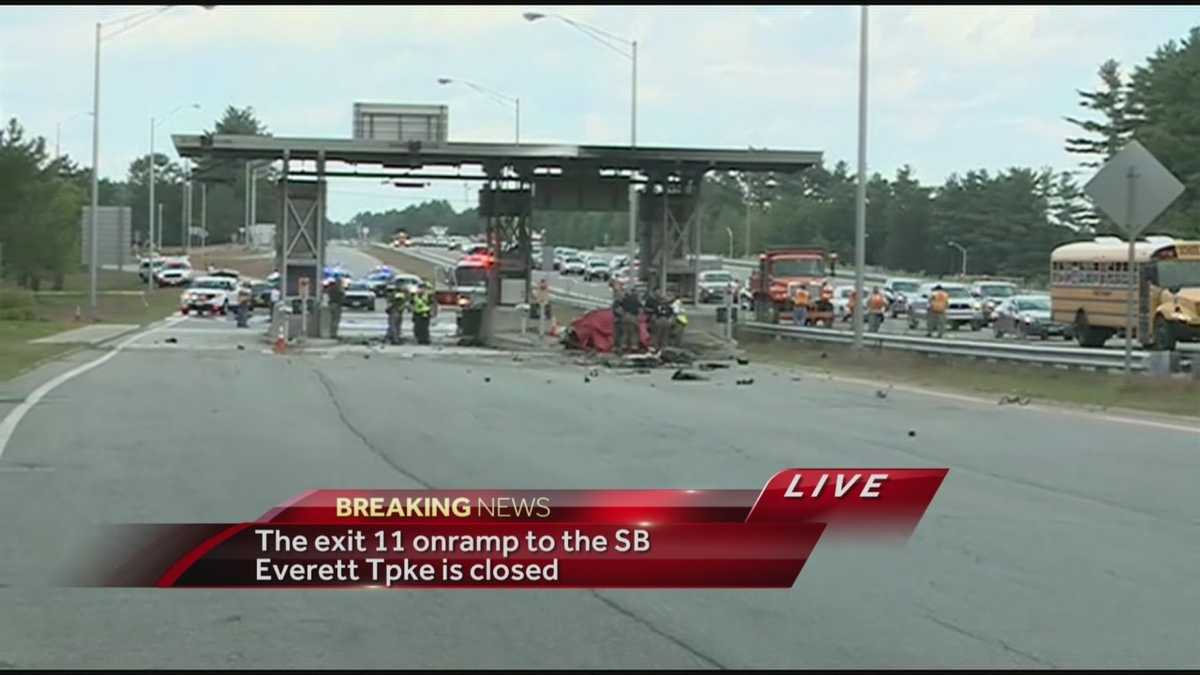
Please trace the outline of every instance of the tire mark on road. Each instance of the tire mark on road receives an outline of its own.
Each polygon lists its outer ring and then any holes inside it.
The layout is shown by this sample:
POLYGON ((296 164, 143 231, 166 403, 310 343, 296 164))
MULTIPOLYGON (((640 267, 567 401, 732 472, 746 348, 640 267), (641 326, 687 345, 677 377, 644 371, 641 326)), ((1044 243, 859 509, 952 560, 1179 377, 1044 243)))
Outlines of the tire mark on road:
MULTIPOLYGON (((604 596, 594 589, 589 589, 589 593, 604 605, 644 627, 654 634, 676 646, 692 656, 713 667, 720 669, 727 669, 724 665, 685 642, 656 626, 652 622, 613 600, 604 596)), ((373 444, 349 421, 332 385, 327 376, 315 368, 314 371, 334 405, 340 419, 345 427, 352 433, 373 453, 399 473, 430 491, 438 488, 419 477, 401 465, 373 444)))

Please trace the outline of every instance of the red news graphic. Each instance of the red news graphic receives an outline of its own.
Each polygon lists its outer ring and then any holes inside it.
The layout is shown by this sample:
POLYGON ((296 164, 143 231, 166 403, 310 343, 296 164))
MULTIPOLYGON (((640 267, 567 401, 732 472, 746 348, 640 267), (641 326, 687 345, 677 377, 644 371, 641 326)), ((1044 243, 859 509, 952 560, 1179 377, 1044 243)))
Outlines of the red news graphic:
POLYGON ((255 521, 229 525, 129 525, 109 539, 120 543, 119 560, 99 560, 106 572, 81 585, 232 588, 412 588, 424 587, 563 588, 790 588, 820 539, 834 535, 907 537, 915 528, 947 474, 948 469, 793 469, 780 470, 761 490, 322 490, 306 493, 268 512, 255 521))

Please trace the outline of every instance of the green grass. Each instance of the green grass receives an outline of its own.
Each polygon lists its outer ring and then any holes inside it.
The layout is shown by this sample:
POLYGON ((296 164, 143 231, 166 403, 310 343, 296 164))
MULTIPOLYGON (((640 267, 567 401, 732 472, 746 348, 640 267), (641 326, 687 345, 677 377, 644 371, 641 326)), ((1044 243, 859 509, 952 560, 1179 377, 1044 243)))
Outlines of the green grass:
MULTIPOLYGON (((68 275, 66 287, 71 290, 65 293, 33 293, 24 289, 0 289, 0 382, 32 368, 48 359, 75 349, 77 345, 63 344, 29 344, 30 340, 89 325, 89 299, 87 290, 77 290, 80 284, 86 289, 88 281, 85 275, 68 275), (74 319, 77 307, 80 312, 81 320, 74 319)), ((97 294, 97 323, 143 325, 160 320, 178 310, 180 290, 156 289, 148 294, 120 295, 97 294)), ((136 280, 136 275, 126 275, 136 280)))
POLYGON ((799 342, 762 340, 741 340, 748 355, 758 361, 819 369, 827 372, 885 383, 892 382, 981 395, 1016 395, 1043 402, 1063 402, 1091 408, 1123 408, 1178 415, 1200 417, 1200 380, 1184 378, 1154 378, 1140 374, 1129 378, 1121 375, 1084 371, 1069 371, 1046 367, 1015 364, 991 364, 956 358, 935 358, 903 352, 866 350, 858 353, 848 347, 837 345, 816 346, 799 342))

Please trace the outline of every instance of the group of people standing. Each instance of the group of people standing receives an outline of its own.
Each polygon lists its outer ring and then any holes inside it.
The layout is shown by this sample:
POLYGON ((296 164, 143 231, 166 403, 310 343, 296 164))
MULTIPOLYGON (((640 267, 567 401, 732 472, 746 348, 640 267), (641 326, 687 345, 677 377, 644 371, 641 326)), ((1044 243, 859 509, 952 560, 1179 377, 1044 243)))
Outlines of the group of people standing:
POLYGON ((402 344, 402 324, 405 311, 412 315, 414 337, 419 345, 427 345, 431 343, 430 332, 430 323, 437 314, 438 305, 431 290, 432 284, 423 280, 411 293, 404 287, 399 285, 388 288, 386 313, 388 318, 388 326, 386 340, 390 345, 402 344))
MULTIPOLYGON (((868 297, 867 306, 867 323, 869 332, 878 332, 888 307, 888 302, 880 287, 875 286, 868 297)), ((806 326, 811 297, 807 288, 800 286, 796 291, 793 297, 793 320, 797 326, 806 326)), ((849 294, 846 313, 843 318, 844 322, 851 321, 858 306, 858 293, 855 289, 849 294)), ((832 303, 834 288, 827 282, 820 288, 820 296, 821 302, 827 305, 832 303)))
POLYGON ((635 288, 627 288, 619 282, 614 281, 610 283, 613 293, 612 309, 613 321, 613 352, 618 353, 633 353, 641 350, 640 319, 645 316, 651 335, 651 348, 659 352, 666 347, 681 344, 683 332, 688 322, 682 302, 678 296, 669 297, 661 291, 648 292, 644 298, 639 296, 635 288))

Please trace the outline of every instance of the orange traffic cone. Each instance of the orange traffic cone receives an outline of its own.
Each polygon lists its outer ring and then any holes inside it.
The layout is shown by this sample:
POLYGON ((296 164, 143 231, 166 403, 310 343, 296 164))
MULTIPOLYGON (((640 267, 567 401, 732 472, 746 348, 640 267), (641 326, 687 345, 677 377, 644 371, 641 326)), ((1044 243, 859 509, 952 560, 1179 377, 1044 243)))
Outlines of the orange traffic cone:
POLYGON ((284 334, 284 327, 280 326, 278 333, 274 342, 273 349, 276 354, 284 354, 287 350, 287 340, 284 334))

